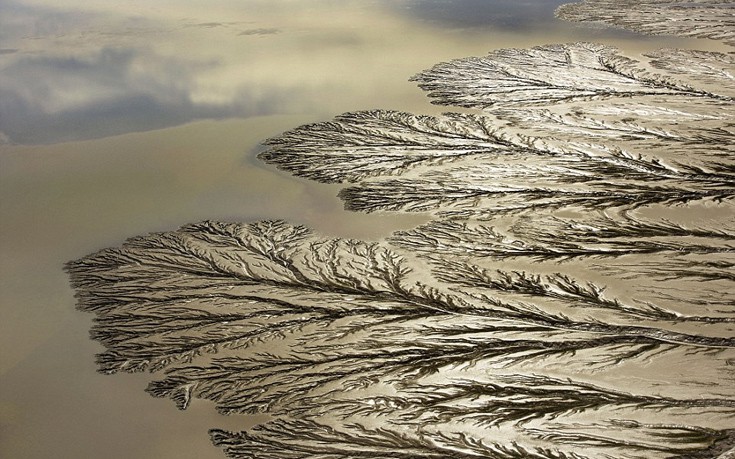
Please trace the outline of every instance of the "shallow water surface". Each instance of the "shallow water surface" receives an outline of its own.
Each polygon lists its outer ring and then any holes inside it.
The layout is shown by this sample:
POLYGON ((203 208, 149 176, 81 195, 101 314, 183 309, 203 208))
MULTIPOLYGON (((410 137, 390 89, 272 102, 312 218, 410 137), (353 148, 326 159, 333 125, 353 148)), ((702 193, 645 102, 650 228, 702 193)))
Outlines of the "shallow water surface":
POLYGON ((124 3, 27 0, 0 4, 0 319, 0 457, 218 458, 222 452, 212 447, 205 431, 212 426, 240 430, 250 421, 219 416, 207 402, 196 402, 183 414, 167 400, 153 399, 142 391, 149 378, 143 374, 106 377, 95 373, 93 356, 101 347, 88 339, 91 316, 74 311, 74 299, 62 264, 108 246, 119 246, 126 238, 202 220, 247 221, 277 218, 308 225, 326 236, 374 239, 427 222, 427 215, 365 214, 344 211, 336 194, 340 187, 292 177, 254 159, 263 140, 305 123, 328 120, 338 113, 379 107, 428 114, 441 113, 408 78, 438 62, 485 53, 493 49, 590 40, 618 46, 628 55, 664 47, 722 50, 724 45, 704 40, 654 37, 564 23, 551 18, 556 1, 319 1, 228 0, 211 4, 178 0, 124 3))

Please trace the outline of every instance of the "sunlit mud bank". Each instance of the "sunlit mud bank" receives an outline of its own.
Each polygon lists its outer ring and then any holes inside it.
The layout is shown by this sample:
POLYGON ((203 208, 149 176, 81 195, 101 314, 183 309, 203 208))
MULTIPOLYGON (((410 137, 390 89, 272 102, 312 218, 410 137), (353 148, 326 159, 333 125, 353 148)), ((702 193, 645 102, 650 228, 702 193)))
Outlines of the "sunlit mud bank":
POLYGON ((556 14, 559 18, 572 21, 593 22, 629 29, 648 34, 663 35, 674 35, 717 39, 722 40, 731 45, 735 45, 735 9, 732 2, 719 0, 698 0, 692 1, 670 0, 585 0, 581 2, 565 4, 557 9, 556 14))
POLYGON ((274 419, 247 432, 212 431, 212 439, 231 458, 634 458, 719 457, 735 444, 735 342, 733 197, 735 193, 733 55, 713 52, 662 50, 634 60, 605 45, 577 43, 496 51, 484 57, 461 59, 436 65, 413 78, 438 103, 476 111, 433 116, 378 110, 347 113, 331 121, 301 126, 269 140, 260 158, 296 175, 323 182, 347 184, 340 194, 348 209, 366 212, 427 212, 432 222, 376 242, 325 238, 304 227, 281 221, 241 223, 205 222, 137 238, 66 265, 82 309, 97 316, 92 335, 108 349, 97 358, 100 372, 150 371, 161 375, 147 387, 151 395, 170 398, 184 410, 194 397, 212 400, 223 414, 267 414, 274 419))

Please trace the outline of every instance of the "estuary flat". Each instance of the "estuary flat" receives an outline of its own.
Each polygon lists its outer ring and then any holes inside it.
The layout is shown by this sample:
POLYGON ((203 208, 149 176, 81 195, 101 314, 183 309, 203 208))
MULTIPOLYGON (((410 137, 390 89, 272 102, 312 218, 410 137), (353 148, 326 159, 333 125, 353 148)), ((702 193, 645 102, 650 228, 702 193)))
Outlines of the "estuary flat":
POLYGON ((122 4, 26 1, 1 4, 0 211, 2 330, 0 455, 4 457, 223 457, 206 433, 233 458, 462 457, 716 457, 733 447, 733 174, 731 6, 718 2, 642 2, 665 15, 682 7, 706 24, 707 34, 671 29, 636 10, 633 19, 612 10, 592 28, 584 23, 601 1, 559 10, 579 24, 553 19, 560 2, 461 1, 341 2, 222 1, 205 7, 182 1, 122 4), (78 313, 63 266, 67 262, 80 307, 96 316, 78 313), (660 34, 653 36, 600 27, 599 22, 660 34))

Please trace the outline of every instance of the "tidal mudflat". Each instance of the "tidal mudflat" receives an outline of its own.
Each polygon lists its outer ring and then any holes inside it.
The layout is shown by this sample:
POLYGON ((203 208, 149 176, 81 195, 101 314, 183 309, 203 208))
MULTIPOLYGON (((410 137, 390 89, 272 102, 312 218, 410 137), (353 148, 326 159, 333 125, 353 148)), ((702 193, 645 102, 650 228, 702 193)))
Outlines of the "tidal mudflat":
MULTIPOLYGON (((258 158, 302 179, 330 185, 356 220, 404 218, 390 236, 338 237, 278 218, 239 223, 209 220, 137 237, 66 264, 81 309, 94 314, 92 337, 105 347, 96 360, 102 374, 152 372, 147 392, 188 409, 204 398, 225 415, 252 415, 242 428, 210 430, 211 440, 231 458, 697 458, 728 457, 735 443, 733 264, 735 164, 733 160, 733 53, 666 48, 633 57, 609 45, 578 42, 498 49, 486 55, 441 62, 412 77, 436 105, 453 107, 446 113, 378 109, 347 112, 332 119, 289 128, 265 141, 258 158)), ((718 25, 723 14, 721 2, 687 3, 687 14, 718 25)), ((619 10, 609 22, 623 26, 649 16, 635 10, 619 10)), ((560 8, 560 14, 601 21, 583 12, 599 1, 560 8)), ((656 23, 655 33, 692 33, 656 23)), ((706 36, 728 41, 728 23, 722 32, 710 31, 706 36)), ((646 2, 650 8, 677 8, 669 2, 646 2)))

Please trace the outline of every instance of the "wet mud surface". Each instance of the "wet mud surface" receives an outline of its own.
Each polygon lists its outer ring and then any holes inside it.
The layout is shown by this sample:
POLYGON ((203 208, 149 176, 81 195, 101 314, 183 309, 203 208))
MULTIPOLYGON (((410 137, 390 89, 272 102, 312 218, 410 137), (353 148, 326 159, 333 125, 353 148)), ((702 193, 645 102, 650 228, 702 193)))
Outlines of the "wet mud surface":
MULTIPOLYGON (((431 216, 430 222, 377 241, 325 237, 303 226, 277 220, 243 224, 208 221, 132 239, 66 265, 82 309, 96 315, 92 336, 106 347, 96 362, 103 373, 152 371, 149 394, 170 398, 183 410, 196 398, 212 400, 222 414, 264 414, 272 419, 244 432, 211 431, 212 440, 231 458, 641 458, 727 457, 735 439, 735 305, 733 299, 735 159, 733 54, 665 49, 632 59, 609 47, 588 42, 497 50, 485 56, 441 63, 413 77, 435 103, 475 110, 432 116, 385 110, 350 112, 327 122, 307 124, 269 139, 259 158, 294 175, 321 182, 344 184, 339 194, 347 209, 362 212, 422 212, 431 216)), ((561 15, 578 21, 591 2, 561 9, 561 15)), ((703 20, 722 11, 704 1, 703 20)), ((729 40, 728 32, 706 36, 729 40)))

